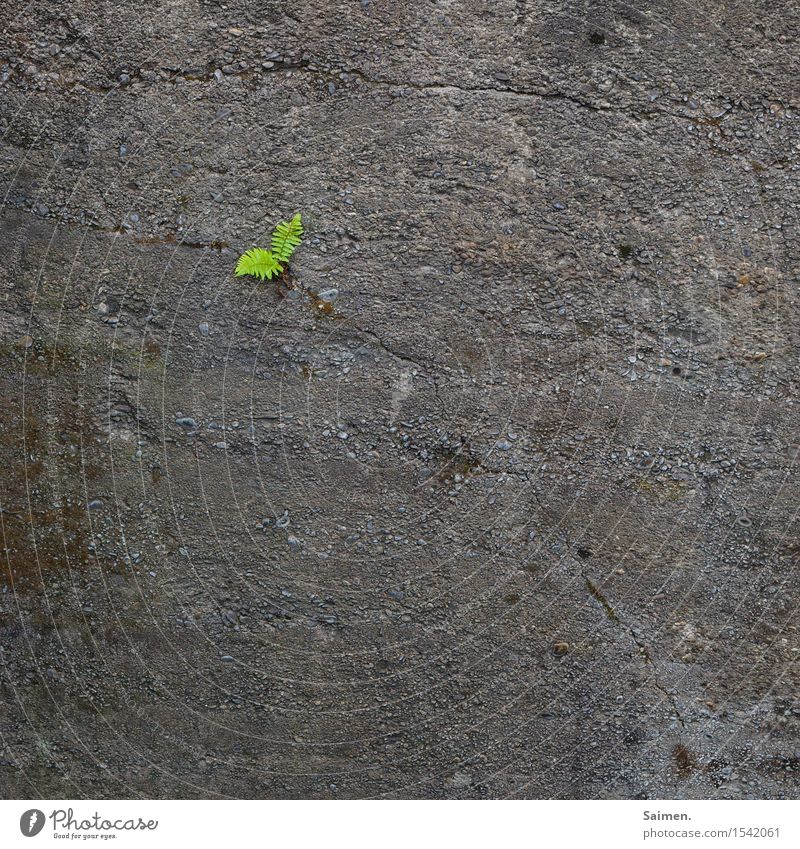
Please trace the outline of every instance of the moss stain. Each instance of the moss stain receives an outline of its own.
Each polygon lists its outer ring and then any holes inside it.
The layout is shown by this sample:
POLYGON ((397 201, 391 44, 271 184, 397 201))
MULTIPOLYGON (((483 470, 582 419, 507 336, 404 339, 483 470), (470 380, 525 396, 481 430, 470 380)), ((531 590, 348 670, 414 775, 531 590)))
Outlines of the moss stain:
POLYGON ((590 594, 601 606, 609 619, 616 623, 620 622, 619 616, 617 615, 609 601, 596 585, 588 578, 585 578, 586 586, 590 594))

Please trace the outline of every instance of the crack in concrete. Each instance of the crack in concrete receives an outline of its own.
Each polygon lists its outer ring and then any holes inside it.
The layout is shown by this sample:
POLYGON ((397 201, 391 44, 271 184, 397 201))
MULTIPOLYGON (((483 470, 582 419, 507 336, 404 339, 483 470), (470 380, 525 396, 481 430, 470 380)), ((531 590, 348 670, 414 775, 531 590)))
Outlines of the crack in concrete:
MULTIPOLYGON (((409 364, 415 367, 424 374, 428 369, 418 361, 407 355, 399 353, 386 344, 374 331, 370 331, 353 324, 352 327, 360 334, 371 339, 385 352, 401 362, 409 364)), ((446 410, 445 404, 439 393, 439 387, 434 375, 431 375, 430 384, 433 390, 434 395, 441 409, 446 410)))
POLYGON ((394 358, 414 366, 422 371, 426 371, 426 367, 416 360, 407 355, 396 352, 386 344, 380 336, 373 331, 364 329, 353 324, 352 327, 359 333, 364 336, 368 337, 376 342, 379 347, 394 358))
POLYGON ((648 663, 652 668, 652 683, 665 697, 671 705, 673 712, 682 728, 686 730, 686 724, 682 713, 678 705, 676 697, 663 685, 659 679, 658 668, 653 660, 647 647, 639 637, 631 626, 625 625, 630 634, 633 641, 637 646, 647 665, 648 663))
MULTIPOLYGON (((544 100, 562 100, 596 113, 618 113, 639 121, 665 116, 699 125, 708 123, 708 115, 697 116, 661 109, 640 109, 592 101, 561 90, 529 89, 516 87, 483 85, 467 86, 454 83, 420 83, 371 76, 360 70, 349 68, 321 67, 309 58, 292 61, 276 61, 274 68, 250 67, 234 71, 224 71, 214 62, 203 68, 178 69, 161 67, 141 68, 130 73, 130 80, 124 83, 98 84, 83 80, 57 81, 65 91, 79 90, 101 95, 128 90, 137 91, 144 84, 172 83, 178 81, 209 83, 218 83, 227 78, 259 82, 262 77, 293 72, 318 76, 341 85, 343 75, 357 79, 368 85, 411 90, 420 93, 433 93, 440 94, 456 92, 464 94, 484 94, 544 100), (172 76, 160 76, 155 81, 142 78, 142 72, 160 75, 166 73, 172 76)), ((794 108, 793 104, 780 103, 783 108, 794 108)), ((724 114, 733 110, 732 104, 724 114)))
POLYGON ((155 245, 159 244, 193 249, 223 251, 231 247, 227 242, 219 241, 206 242, 194 240, 180 240, 175 233, 160 234, 138 233, 122 226, 110 227, 94 222, 77 220, 63 215, 59 216, 38 214, 35 210, 5 201, 0 204, 0 208, 7 209, 22 213, 38 220, 54 222, 55 226, 66 226, 81 227, 95 232, 128 237, 137 244, 144 245, 155 245))
POLYGON ((602 607, 607 617, 627 632, 637 649, 637 654, 642 657, 645 667, 650 667, 651 671, 650 679, 654 687, 662 693, 670 705, 675 716, 682 728, 686 730, 686 723, 675 696, 660 682, 658 668, 654 661, 647 645, 636 632, 634 628, 622 620, 602 591, 597 587, 581 567, 580 572, 589 593, 602 607))
MULTIPOLYGON (((259 77, 295 71, 311 71, 309 59, 290 62, 276 62, 274 68, 246 68, 233 71, 225 71, 220 68, 218 63, 210 63, 202 68, 177 69, 157 66, 140 68, 131 72, 127 81, 107 84, 91 82, 85 79, 66 80, 48 75, 48 82, 68 93, 75 91, 103 95, 130 90, 135 92, 150 84, 171 83, 178 81, 209 83, 218 83, 227 77, 245 80, 257 80, 259 77), (143 74, 156 74, 158 79, 146 79, 143 74)), ((26 78, 15 71, 5 82, 26 78)), ((38 91, 48 91, 46 86, 38 91)))
POLYGON ((476 86, 465 86, 452 83, 417 83, 372 77, 360 71, 350 69, 341 72, 359 79, 368 85, 384 85, 391 88, 405 88, 421 93, 443 93, 456 92, 468 94, 488 94, 545 100, 564 100, 584 109, 599 113, 619 113, 640 121, 660 116, 666 116, 689 122, 695 125, 700 125, 719 119, 710 119, 707 115, 695 116, 663 109, 637 109, 594 102, 560 90, 532 89, 480 85, 476 86))

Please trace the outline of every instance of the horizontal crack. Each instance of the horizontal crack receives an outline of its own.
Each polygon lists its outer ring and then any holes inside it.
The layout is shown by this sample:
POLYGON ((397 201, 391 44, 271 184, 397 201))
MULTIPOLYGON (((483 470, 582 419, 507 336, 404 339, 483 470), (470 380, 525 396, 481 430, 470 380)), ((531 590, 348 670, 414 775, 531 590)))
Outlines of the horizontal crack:
POLYGON ((335 81, 341 85, 342 75, 359 80, 368 85, 411 90, 421 93, 446 93, 483 94, 545 100, 562 100, 596 113, 616 113, 626 115, 636 120, 647 120, 660 116, 666 116, 696 124, 708 123, 708 116, 696 116, 659 108, 651 109, 621 106, 595 102, 568 92, 542 89, 484 85, 468 86, 451 83, 422 83, 370 76, 362 71, 350 68, 346 70, 317 64, 311 59, 276 61, 273 68, 258 67, 224 71, 213 62, 202 68, 177 69, 158 67, 140 69, 131 73, 128 81, 124 83, 102 84, 92 83, 86 80, 72 80, 59 82, 64 91, 82 90, 103 96, 117 91, 134 90, 143 83, 169 83, 177 81, 215 83, 227 78, 233 78, 259 83, 269 75, 293 72, 319 76, 335 81), (160 75, 156 80, 147 80, 142 73, 160 75))
POLYGON ((121 226, 115 227, 109 227, 93 222, 82 221, 63 216, 59 217, 38 214, 34 210, 15 204, 3 202, 0 207, 23 213, 39 220, 54 222, 55 226, 64 225, 74 227, 82 227, 97 232, 115 235, 126 236, 136 243, 145 245, 160 244, 193 249, 222 251, 230 247, 229 243, 217 240, 208 242, 181 239, 174 233, 158 234, 141 234, 121 226))

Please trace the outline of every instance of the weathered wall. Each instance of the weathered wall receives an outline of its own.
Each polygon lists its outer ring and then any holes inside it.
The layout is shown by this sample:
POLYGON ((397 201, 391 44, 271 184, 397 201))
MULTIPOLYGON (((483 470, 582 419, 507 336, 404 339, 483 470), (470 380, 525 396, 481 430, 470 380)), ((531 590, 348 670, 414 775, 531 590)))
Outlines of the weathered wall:
POLYGON ((798 443, 798 10, 783 2, 623 3, 363 0, 294 4, 289 17, 278 2, 2 3, 0 53, 0 393, 0 515, 4 556, 0 570, 0 795, 53 797, 786 797, 798 793, 798 479, 793 473, 798 443), (236 256, 296 209, 304 212, 309 236, 293 263, 290 287, 232 278, 236 256))

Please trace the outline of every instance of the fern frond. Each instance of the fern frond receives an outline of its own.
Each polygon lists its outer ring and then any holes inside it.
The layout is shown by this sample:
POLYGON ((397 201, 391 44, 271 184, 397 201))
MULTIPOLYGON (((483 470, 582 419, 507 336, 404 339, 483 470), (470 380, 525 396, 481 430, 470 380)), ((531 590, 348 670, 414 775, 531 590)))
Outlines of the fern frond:
POLYGON ((282 266, 271 251, 259 248, 252 248, 244 253, 238 260, 235 270, 235 276, 251 275, 261 279, 270 279, 283 271, 282 266))
POLYGON ((271 241, 272 253, 279 262, 288 262, 300 242, 304 231, 301 219, 301 214, 297 213, 291 220, 279 222, 272 234, 271 241))

